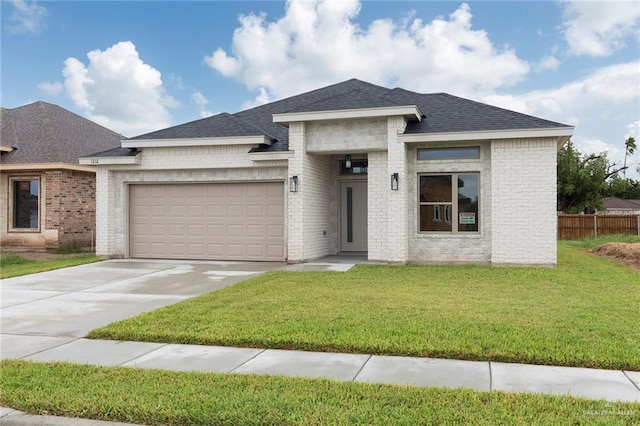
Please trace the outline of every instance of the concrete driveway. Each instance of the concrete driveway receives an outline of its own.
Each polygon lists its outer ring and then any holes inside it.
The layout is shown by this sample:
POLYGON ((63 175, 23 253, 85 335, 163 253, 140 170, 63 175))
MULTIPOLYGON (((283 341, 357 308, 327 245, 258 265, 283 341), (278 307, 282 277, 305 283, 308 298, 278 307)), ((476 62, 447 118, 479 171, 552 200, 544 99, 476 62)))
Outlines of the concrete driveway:
POLYGON ((266 271, 283 268, 285 263, 143 260, 110 260, 102 262, 2 280, 0 284, 1 324, 0 358, 24 357, 78 339, 94 328, 148 311, 233 284, 266 271))

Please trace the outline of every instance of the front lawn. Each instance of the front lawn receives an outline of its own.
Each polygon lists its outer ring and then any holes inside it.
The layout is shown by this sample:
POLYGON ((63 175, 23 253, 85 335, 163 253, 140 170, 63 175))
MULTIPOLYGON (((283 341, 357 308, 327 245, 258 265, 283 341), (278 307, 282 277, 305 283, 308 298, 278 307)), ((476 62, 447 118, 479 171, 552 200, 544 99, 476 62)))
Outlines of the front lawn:
POLYGON ((8 252, 1 255, 0 260, 0 279, 8 278, 63 268, 89 263, 96 262, 101 260, 92 254, 87 254, 57 259, 35 260, 30 260, 14 253, 8 252))
POLYGON ((614 403, 548 395, 493 393, 459 389, 425 388, 268 376, 203 373, 184 373, 116 367, 112 368, 58 363, 37 363, 14 360, 1 361, 0 387, 0 405, 35 414, 47 414, 154 425, 330 425, 334 424, 401 425, 433 424, 514 425, 604 424, 611 425, 631 425, 640 423, 640 403, 614 403))
POLYGON ((640 309, 640 273, 615 262, 589 254, 570 244, 559 244, 559 266, 555 268, 468 266, 400 266, 360 265, 348 272, 271 272, 242 283, 92 331, 89 338, 340 352, 400 355, 619 369, 640 370, 640 309))

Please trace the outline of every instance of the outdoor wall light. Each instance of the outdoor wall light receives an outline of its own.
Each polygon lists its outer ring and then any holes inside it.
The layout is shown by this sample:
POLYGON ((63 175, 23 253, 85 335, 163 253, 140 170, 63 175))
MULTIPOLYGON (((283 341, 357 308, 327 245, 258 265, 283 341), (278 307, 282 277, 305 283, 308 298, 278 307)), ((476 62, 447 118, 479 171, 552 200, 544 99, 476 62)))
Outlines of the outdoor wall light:
POLYGON ((351 155, 345 155, 345 167, 346 169, 350 169, 351 167, 351 155))
POLYGON ((298 192, 298 176, 292 176, 289 181, 289 188, 290 192, 298 192))
POLYGON ((398 183, 399 177, 398 173, 393 173, 391 176, 391 190, 398 190, 398 183))

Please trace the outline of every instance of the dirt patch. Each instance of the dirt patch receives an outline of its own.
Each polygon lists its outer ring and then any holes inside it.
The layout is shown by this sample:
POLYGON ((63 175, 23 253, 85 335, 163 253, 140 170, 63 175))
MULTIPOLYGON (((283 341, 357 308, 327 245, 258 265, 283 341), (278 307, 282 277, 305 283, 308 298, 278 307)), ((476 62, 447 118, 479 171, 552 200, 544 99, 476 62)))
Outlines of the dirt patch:
POLYGON ((590 250, 591 253, 618 261, 634 268, 640 271, 640 243, 608 243, 596 247, 590 250))
POLYGON ((5 253, 11 252, 19 256, 29 260, 39 261, 40 260, 59 259, 73 257, 88 253, 70 253, 60 254, 49 251, 33 251, 11 250, 2 250, 1 256, 5 253))

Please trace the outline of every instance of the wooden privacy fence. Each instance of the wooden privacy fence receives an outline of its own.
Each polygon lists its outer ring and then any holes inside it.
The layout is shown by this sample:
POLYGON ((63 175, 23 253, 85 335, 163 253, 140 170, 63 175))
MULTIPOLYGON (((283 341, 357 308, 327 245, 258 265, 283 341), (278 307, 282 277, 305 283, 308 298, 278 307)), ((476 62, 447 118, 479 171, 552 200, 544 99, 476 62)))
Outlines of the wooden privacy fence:
POLYGON ((602 214, 558 214, 558 239, 577 239, 585 237, 596 237, 606 235, 640 235, 640 215, 624 215, 602 214))

